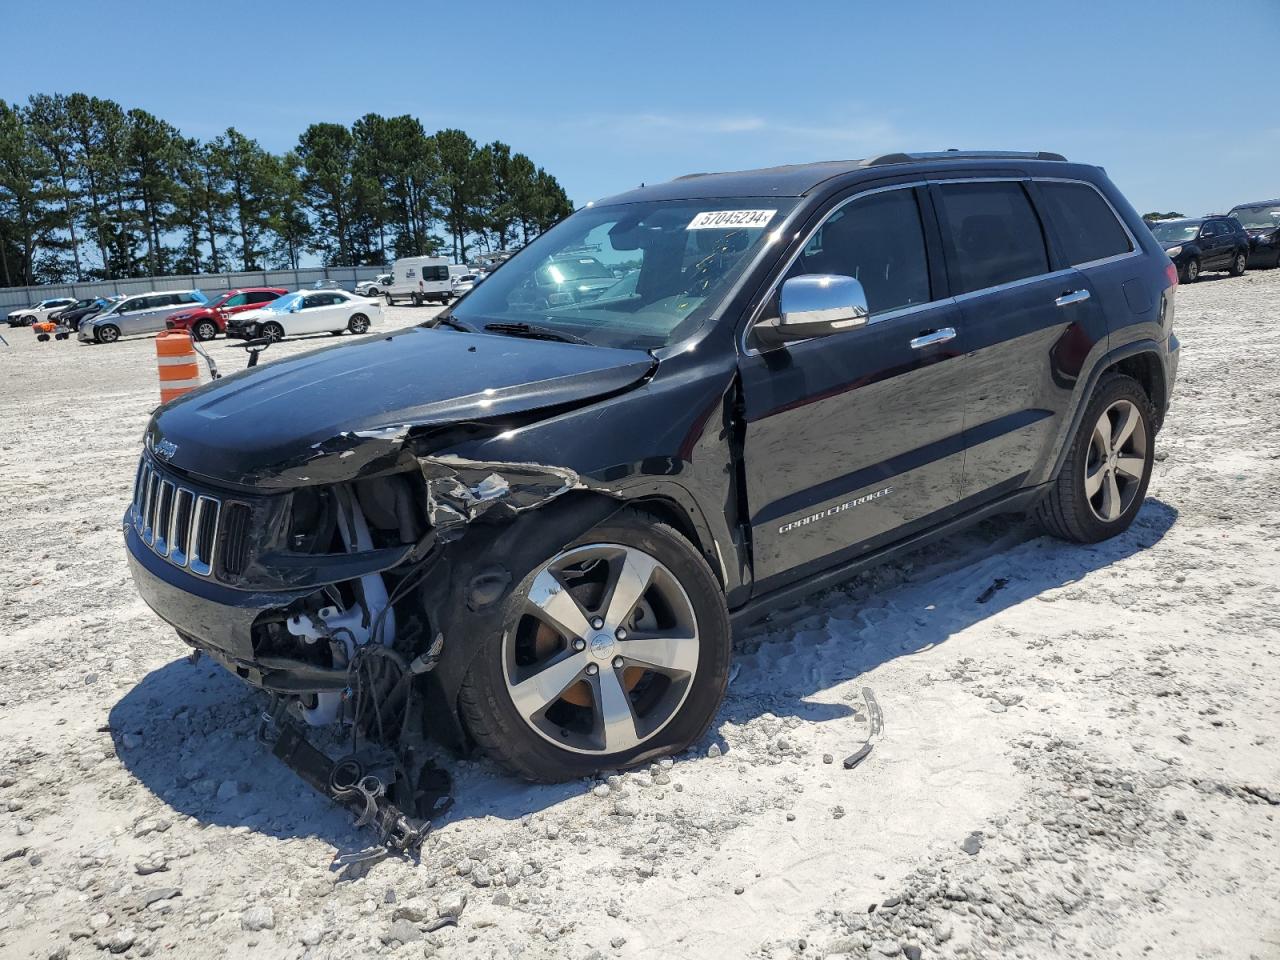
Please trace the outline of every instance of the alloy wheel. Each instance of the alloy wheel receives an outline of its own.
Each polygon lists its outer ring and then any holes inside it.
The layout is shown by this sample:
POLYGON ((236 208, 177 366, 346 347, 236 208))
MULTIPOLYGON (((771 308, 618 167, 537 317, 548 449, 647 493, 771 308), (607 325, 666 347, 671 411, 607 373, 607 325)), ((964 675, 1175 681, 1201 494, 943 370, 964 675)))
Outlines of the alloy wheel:
POLYGON ((1119 400, 1104 410, 1095 425, 1087 456, 1085 474, 1085 493, 1091 510, 1098 519, 1108 523, 1118 520, 1131 506, 1141 485, 1146 466, 1148 436, 1146 424, 1136 405, 1128 400, 1119 400))
POLYGON ((1188 263, 1186 270, 1187 278, 1188 282, 1193 282, 1197 280, 1200 270, 1199 261, 1193 260, 1188 263))
POLYGON ((504 675, 509 696, 519 716, 540 736, 561 748, 584 754, 612 754, 633 749, 656 735, 680 712, 698 668, 700 641, 694 608, 685 589, 665 565, 639 548, 603 543, 575 547, 558 554, 535 572, 519 622, 503 636, 504 675))

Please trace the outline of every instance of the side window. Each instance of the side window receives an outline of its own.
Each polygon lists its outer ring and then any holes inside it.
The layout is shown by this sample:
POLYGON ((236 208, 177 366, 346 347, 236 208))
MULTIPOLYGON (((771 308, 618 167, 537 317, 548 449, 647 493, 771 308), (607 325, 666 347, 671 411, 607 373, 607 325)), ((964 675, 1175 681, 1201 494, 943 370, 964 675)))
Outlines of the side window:
POLYGON ((250 294, 241 293, 227 299, 223 305, 225 307, 235 307, 245 305, 250 302, 250 294))
POLYGON ((1218 221, 1209 221, 1202 227, 1201 235, 1207 238, 1211 238, 1221 235, 1224 231, 1222 223, 1218 221))
POLYGON ((1124 228, 1105 199, 1090 184, 1041 181, 1037 185, 1047 218, 1051 223, 1068 262, 1073 265, 1079 265, 1130 252, 1134 249, 1124 228))
POLYGON ((872 315, 930 300, 929 275, 926 248, 918 204, 913 189, 906 188, 868 195, 852 201, 834 211, 812 236, 788 273, 788 277, 809 274, 833 274, 854 277, 863 285, 872 315))
POLYGON ((969 182, 941 184, 939 188, 943 217, 943 232, 953 293, 962 294, 1048 273, 1048 258, 1041 225, 1022 185, 1015 182, 969 182))
POLYGON ((324 305, 324 297, 320 295, 313 295, 304 298, 300 309, 308 309, 324 305))
POLYGON ((277 299, 277 294, 264 291, 250 294, 249 293, 247 302, 253 304, 270 302, 277 299))

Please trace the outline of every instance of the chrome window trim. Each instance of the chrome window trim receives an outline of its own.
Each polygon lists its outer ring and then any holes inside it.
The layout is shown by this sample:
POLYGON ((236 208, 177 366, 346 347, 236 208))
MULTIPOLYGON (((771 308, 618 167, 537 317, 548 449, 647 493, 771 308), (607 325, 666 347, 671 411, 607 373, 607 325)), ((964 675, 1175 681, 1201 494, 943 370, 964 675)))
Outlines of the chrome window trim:
MULTIPOLYGON (((833 207, 805 236, 802 242, 788 259, 755 308, 739 339, 739 346, 745 356, 758 356, 762 352, 748 344, 749 333, 761 319, 761 315, 789 270, 817 231, 839 210, 849 203, 866 196, 896 190, 955 183, 1054 182, 1088 185, 1100 196, 1124 231, 1131 246, 1130 251, 1093 261, 1076 264, 1029 277, 929 302, 896 309, 879 315, 871 314, 866 323, 852 328, 847 332, 864 329, 872 325, 933 306, 951 304, 1016 287, 1038 280, 1066 275, 1073 271, 1095 267, 1142 255, 1144 251, 1129 227, 1109 199, 1095 184, 1079 178, 1026 175, 1020 176, 960 177, 932 178, 872 188, 852 195, 833 207)), ((1027 197, 1043 227, 1043 217, 1033 198, 1027 197)), ((796 344, 808 342, 809 338, 792 342, 796 344)), ((1048 254, 1048 239, 1046 235, 1046 254, 1048 254)))

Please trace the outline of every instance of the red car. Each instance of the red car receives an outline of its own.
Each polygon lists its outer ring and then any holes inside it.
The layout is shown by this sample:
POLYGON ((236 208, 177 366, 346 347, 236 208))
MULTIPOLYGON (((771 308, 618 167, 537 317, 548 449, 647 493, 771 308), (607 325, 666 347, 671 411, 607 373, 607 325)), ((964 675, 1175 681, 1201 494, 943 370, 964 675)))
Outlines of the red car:
POLYGON ((263 304, 273 301, 288 292, 285 288, 254 287, 229 290, 204 305, 175 313, 166 318, 166 327, 171 330, 178 329, 190 331, 196 340, 204 341, 213 339, 218 333, 225 333, 227 318, 232 314, 261 308, 263 304))

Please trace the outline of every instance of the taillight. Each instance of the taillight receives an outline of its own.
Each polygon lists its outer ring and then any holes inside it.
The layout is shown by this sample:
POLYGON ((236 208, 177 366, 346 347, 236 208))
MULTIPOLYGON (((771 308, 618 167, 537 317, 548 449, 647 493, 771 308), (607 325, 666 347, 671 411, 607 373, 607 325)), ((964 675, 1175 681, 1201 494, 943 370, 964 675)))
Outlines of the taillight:
POLYGON ((1176 286, 1179 281, 1177 267, 1171 262, 1169 262, 1166 267, 1165 273, 1170 286, 1176 286))

